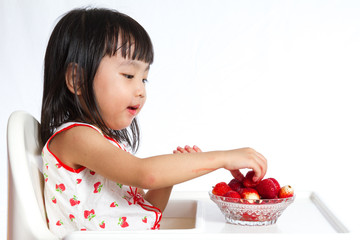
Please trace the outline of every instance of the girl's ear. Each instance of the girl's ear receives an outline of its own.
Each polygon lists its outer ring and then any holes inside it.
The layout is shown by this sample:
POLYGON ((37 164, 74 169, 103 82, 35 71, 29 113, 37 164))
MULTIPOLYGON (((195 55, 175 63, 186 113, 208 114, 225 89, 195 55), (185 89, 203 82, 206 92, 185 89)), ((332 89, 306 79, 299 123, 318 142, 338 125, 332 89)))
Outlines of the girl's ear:
POLYGON ((75 63, 70 63, 67 68, 65 75, 66 85, 70 92, 77 95, 81 95, 80 80, 80 76, 76 76, 78 75, 78 65, 75 63))

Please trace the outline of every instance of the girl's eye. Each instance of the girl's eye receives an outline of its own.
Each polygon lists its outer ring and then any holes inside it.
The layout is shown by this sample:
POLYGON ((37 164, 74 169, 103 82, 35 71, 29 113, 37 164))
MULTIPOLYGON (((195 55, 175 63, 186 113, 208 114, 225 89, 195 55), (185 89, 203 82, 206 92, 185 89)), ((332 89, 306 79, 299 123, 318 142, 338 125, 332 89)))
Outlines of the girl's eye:
POLYGON ((134 76, 133 75, 123 74, 124 77, 129 79, 133 79, 134 76))
POLYGON ((147 79, 143 79, 142 81, 143 83, 147 83, 149 81, 147 79))

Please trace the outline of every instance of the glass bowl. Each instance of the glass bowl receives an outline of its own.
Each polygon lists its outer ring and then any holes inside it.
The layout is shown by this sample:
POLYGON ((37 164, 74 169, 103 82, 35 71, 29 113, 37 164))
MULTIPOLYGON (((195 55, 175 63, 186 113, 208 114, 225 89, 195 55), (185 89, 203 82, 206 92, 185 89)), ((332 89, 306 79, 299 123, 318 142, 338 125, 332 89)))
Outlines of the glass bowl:
POLYGON ((247 226, 255 226, 268 225, 275 224, 283 212, 294 200, 295 196, 288 198, 270 199, 250 200, 235 198, 224 197, 215 195, 209 190, 210 199, 216 203, 228 223, 247 226))

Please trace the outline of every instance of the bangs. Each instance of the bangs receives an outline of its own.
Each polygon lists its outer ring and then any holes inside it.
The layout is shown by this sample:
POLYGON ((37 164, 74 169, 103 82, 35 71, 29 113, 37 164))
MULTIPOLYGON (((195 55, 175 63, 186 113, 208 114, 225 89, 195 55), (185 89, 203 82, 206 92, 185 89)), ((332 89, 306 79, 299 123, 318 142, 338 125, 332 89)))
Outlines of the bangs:
POLYGON ((116 54, 118 50, 122 57, 126 59, 137 60, 152 64, 154 56, 152 43, 150 38, 144 28, 134 20, 123 14, 121 14, 121 20, 118 15, 117 20, 112 19, 108 23, 106 30, 106 34, 105 39, 106 39, 104 56, 107 55, 111 56, 116 54))

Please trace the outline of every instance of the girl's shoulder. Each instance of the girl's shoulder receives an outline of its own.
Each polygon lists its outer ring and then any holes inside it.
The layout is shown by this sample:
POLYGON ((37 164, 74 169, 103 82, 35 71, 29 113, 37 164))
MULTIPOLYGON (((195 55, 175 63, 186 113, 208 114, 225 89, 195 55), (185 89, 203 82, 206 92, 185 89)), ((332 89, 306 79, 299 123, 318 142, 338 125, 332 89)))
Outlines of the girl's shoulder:
POLYGON ((101 130, 97 127, 91 124, 79 122, 67 122, 61 125, 57 128, 56 128, 55 132, 52 137, 56 135, 61 132, 66 131, 75 127, 87 127, 93 129, 97 131, 103 136, 104 136, 101 130))
POLYGON ((82 158, 83 154, 91 154, 92 151, 96 150, 97 147, 101 147, 106 141, 100 129, 93 125, 84 123, 76 122, 69 122, 64 124, 57 128, 55 132, 50 138, 46 144, 46 148, 65 164, 72 168, 76 169, 83 166, 77 160, 82 158))

